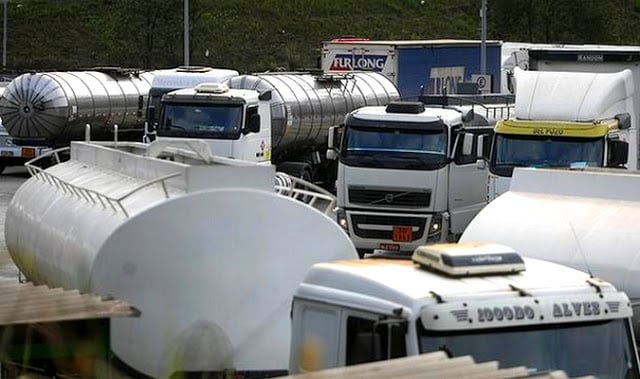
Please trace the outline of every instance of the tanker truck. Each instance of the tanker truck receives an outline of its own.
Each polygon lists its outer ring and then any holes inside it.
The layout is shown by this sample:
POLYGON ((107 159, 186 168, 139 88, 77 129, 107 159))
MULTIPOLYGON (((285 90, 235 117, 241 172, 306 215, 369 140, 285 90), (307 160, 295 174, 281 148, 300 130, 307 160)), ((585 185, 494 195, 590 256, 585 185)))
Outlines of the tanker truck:
POLYGON ((111 68, 103 68, 92 71, 81 71, 30 73, 24 74, 11 81, 0 98, 0 116, 6 129, 17 145, 25 145, 59 147, 68 145, 70 140, 85 138, 85 124, 92 124, 91 139, 114 140, 114 125, 118 125, 118 132, 124 135, 120 138, 142 138, 144 122, 144 107, 154 73, 129 69, 111 68))
POLYGON ((116 126, 119 140, 141 141, 144 134, 145 111, 148 107, 147 100, 158 102, 162 94, 175 89, 189 87, 201 82, 220 82, 237 75, 238 71, 205 67, 182 67, 152 71, 143 71, 132 69, 106 67, 88 71, 48 72, 23 74, 9 83, 0 100, 0 116, 13 142, 18 145, 25 145, 55 147, 67 146, 71 140, 84 139, 87 124, 91 125, 91 140, 113 140, 116 126))
POLYGON ((640 219, 640 174, 636 171, 609 169, 569 170, 563 169, 515 168, 509 190, 487 205, 472 221, 462 235, 460 241, 489 241, 509 245, 524 255, 570 266, 607 280, 628 294, 634 308, 634 330, 638 331, 640 296, 640 234, 634 229, 640 219))
MULTIPOLYGON (((222 373, 232 372, 239 377, 275 376, 287 372, 290 332, 290 301, 296 288, 313 263, 338 259, 357 259, 356 251, 348 237, 334 221, 319 209, 274 191, 274 166, 210 156, 205 142, 196 140, 173 141, 166 139, 147 144, 131 142, 92 143, 71 141, 69 160, 42 170, 34 161, 26 166, 33 175, 16 192, 6 212, 5 239, 11 257, 27 279, 33 283, 76 290, 125 301, 139 310, 139 318, 110 318, 108 332, 113 359, 132 376, 168 377, 196 372, 222 373)), ((37 304, 26 301, 17 303, 38 313, 37 304)), ((103 371, 88 376, 109 377, 103 371)))
POLYGON ((367 105, 384 105, 400 97, 396 86, 382 74, 370 72, 357 72, 348 74, 315 76, 310 73, 268 73, 235 76, 222 84, 204 83, 194 88, 167 93, 163 98, 157 137, 199 138, 207 140, 213 154, 249 161, 275 164, 278 170, 306 180, 324 184, 332 190, 336 169, 328 163, 325 157, 329 127, 343 123, 346 114, 359 107, 367 105))
POLYGON ((161 105, 161 99, 164 94, 178 89, 195 87, 199 84, 206 82, 223 82, 235 76, 240 75, 238 71, 229 69, 215 68, 200 66, 181 66, 171 69, 157 70, 152 80, 147 104, 146 115, 147 122, 152 125, 158 122, 158 120, 150 117, 149 111, 150 107, 159 109, 161 105))

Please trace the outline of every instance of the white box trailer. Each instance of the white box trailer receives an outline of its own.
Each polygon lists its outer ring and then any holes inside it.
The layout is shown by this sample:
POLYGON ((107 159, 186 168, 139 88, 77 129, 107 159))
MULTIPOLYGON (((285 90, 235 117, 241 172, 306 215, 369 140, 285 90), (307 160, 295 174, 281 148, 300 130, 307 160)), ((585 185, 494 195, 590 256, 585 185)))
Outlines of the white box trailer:
POLYGON ((368 71, 379 72, 387 77, 397 85, 403 99, 414 99, 423 94, 446 94, 457 93, 458 82, 468 82, 477 79, 482 92, 499 92, 500 84, 500 57, 501 41, 486 41, 486 74, 481 76, 481 40, 457 40, 451 39, 429 40, 371 40, 359 38, 339 38, 323 42, 320 63, 322 71, 326 73, 345 73, 359 71, 368 71))

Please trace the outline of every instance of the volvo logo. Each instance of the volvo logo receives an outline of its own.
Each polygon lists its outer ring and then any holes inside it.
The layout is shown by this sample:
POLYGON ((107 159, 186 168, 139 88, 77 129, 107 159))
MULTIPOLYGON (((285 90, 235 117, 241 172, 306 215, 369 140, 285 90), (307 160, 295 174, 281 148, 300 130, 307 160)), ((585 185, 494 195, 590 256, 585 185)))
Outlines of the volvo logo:
POLYGON ((396 195, 389 193, 384 196, 384 201, 387 203, 392 203, 396 195))

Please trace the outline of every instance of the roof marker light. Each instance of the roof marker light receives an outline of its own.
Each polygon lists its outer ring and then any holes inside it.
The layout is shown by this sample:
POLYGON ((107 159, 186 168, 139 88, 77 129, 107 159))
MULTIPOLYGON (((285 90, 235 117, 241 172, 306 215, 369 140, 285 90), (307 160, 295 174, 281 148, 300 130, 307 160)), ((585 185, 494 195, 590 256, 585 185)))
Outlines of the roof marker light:
POLYGON ((226 84, 222 83, 201 83, 195 88, 197 93, 212 93, 216 94, 225 93, 229 91, 229 87, 226 84))
POLYGON ((463 276, 505 273, 516 273, 525 270, 524 262, 521 256, 511 248, 500 244, 478 242, 480 243, 450 243, 423 245, 416 248, 412 256, 412 260, 423 268, 430 269, 453 276, 463 276))

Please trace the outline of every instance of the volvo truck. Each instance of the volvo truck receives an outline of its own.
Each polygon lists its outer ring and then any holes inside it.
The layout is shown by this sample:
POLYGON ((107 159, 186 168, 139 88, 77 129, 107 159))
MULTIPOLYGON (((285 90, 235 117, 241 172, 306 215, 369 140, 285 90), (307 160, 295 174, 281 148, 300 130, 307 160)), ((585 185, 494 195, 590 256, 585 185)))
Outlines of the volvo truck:
POLYGON ((456 108, 427 107, 423 102, 391 102, 388 106, 362 107, 350 113, 345 119, 343 126, 333 128, 330 134, 329 157, 338 161, 338 174, 336 190, 338 204, 337 221, 351 237, 361 256, 376 250, 411 252, 419 245, 456 239, 476 213, 486 204, 486 187, 488 172, 483 155, 487 152, 492 128, 483 117, 473 125, 474 113, 456 108))

